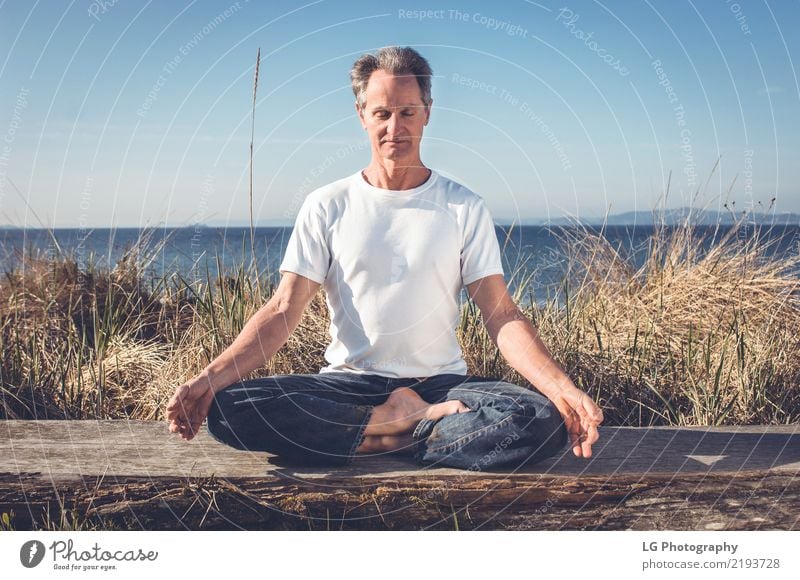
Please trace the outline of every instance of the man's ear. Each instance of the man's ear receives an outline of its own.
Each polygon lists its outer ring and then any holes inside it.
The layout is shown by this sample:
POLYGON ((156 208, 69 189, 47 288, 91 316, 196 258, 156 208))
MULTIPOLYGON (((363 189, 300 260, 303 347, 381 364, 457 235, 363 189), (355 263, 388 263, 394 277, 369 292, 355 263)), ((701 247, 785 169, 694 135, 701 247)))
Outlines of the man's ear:
POLYGON ((355 101, 355 108, 359 117, 359 119, 362 125, 362 128, 366 129, 366 125, 362 108, 359 105, 358 101, 355 101))

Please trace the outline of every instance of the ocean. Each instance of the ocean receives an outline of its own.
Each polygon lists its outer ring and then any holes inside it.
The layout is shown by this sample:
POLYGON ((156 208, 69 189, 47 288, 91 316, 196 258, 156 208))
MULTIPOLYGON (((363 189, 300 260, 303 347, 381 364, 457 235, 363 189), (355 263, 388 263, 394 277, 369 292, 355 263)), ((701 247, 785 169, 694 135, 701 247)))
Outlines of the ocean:
MULTIPOLYGON (((238 227, 222 228, 198 226, 196 227, 143 229, 133 228, 102 229, 0 229, 0 266, 4 272, 23 268, 28 256, 53 256, 60 252, 73 256, 84 266, 91 263, 99 267, 113 267, 128 249, 145 237, 148 257, 147 276, 158 277, 177 273, 190 283, 204 283, 208 277, 216 278, 219 261, 224 271, 231 272, 241 264, 250 265, 249 228, 238 227)), ((496 226, 496 233, 502 250, 504 270, 512 292, 520 289, 524 295, 539 303, 554 294, 563 279, 566 256, 559 239, 575 231, 566 226, 496 226)), ((259 270, 275 282, 279 276, 277 271, 291 232, 291 227, 255 227, 255 251, 259 270)), ((637 265, 641 264, 654 231, 652 226, 608 226, 599 232, 637 265)), ((800 226, 781 225, 759 228, 760 235, 774 242, 767 250, 770 256, 797 255, 800 248, 800 226)), ((731 226, 696 226, 695 231, 704 241, 702 245, 707 248, 716 243, 730 230, 731 226)), ((736 236, 745 237, 754 235, 754 227, 748 226, 739 229, 736 236)))

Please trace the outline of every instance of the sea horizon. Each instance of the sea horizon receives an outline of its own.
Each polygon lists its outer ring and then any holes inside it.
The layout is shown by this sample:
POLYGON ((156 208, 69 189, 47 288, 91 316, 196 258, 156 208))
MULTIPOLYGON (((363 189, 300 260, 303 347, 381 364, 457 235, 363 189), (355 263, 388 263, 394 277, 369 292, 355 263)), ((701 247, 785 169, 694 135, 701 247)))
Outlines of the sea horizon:
MULTIPOLYGON (((146 274, 154 279, 177 274, 190 283, 201 283, 217 279, 220 265, 225 275, 251 263, 250 227, 189 227, 8 229, 0 230, 0 263, 4 272, 24 268, 26 260, 37 258, 72 257, 81 268, 113 268, 128 249, 138 244, 144 251, 139 254, 146 274)), ((654 225, 606 225, 602 226, 534 225, 495 225, 495 232, 501 248, 504 272, 510 291, 523 290, 538 303, 548 299, 563 280, 567 258, 563 245, 564 239, 579 229, 601 235, 636 267, 642 264, 655 229, 654 225)), ((255 264, 260 274, 275 282, 279 279, 278 269, 292 230, 290 226, 255 226, 254 230, 255 264)), ((772 242, 767 247, 769 256, 781 257, 789 253, 797 253, 800 246, 800 226, 780 224, 765 226, 748 224, 740 227, 737 236, 743 239, 756 233, 772 242)), ((733 226, 725 225, 696 225, 693 230, 706 249, 723 239, 733 226)), ((665 225, 669 230, 677 226, 665 225)))
MULTIPOLYGON (((713 210, 701 208, 679 207, 670 209, 662 208, 647 210, 628 211, 604 215, 565 215, 546 217, 527 217, 523 218, 495 217, 494 222, 496 226, 504 227, 517 226, 563 226, 567 225, 596 226, 608 225, 625 226, 634 226, 659 224, 668 225, 680 225, 688 222, 694 225, 712 226, 717 225, 732 225, 738 222, 763 225, 793 225, 800 226, 800 213, 794 212, 713 210)), ((0 224, 0 230, 72 230, 113 229, 117 230, 140 229, 223 228, 251 228, 250 221, 242 218, 224 221, 213 221, 181 223, 171 223, 163 222, 147 225, 58 225, 60 226, 0 224)), ((252 226, 258 228, 276 228, 293 227, 294 219, 271 219, 257 221, 252 226)))

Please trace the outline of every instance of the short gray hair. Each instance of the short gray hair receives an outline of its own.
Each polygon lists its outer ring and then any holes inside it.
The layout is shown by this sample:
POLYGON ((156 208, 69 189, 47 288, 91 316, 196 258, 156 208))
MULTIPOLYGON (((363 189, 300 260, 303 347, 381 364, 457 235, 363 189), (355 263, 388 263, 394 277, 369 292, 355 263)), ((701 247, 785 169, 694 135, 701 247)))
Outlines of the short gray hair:
POLYGON ((409 47, 390 46, 382 48, 375 54, 365 54, 358 58, 352 68, 350 74, 353 91, 360 109, 365 106, 367 85, 370 77, 375 70, 382 70, 393 75, 414 75, 419 86, 423 103, 426 107, 432 104, 431 87, 432 70, 427 60, 415 50, 409 47))

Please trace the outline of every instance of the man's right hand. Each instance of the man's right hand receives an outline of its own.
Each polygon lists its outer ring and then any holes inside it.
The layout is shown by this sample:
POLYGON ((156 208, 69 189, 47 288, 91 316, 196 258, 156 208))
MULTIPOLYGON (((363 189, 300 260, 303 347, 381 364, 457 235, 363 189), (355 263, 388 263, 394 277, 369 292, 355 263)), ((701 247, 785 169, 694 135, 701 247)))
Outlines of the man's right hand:
POLYGON ((215 395, 208 378, 198 376, 178 387, 166 407, 166 418, 169 423, 170 432, 177 433, 185 440, 190 440, 197 434, 203 421, 207 416, 215 395))

